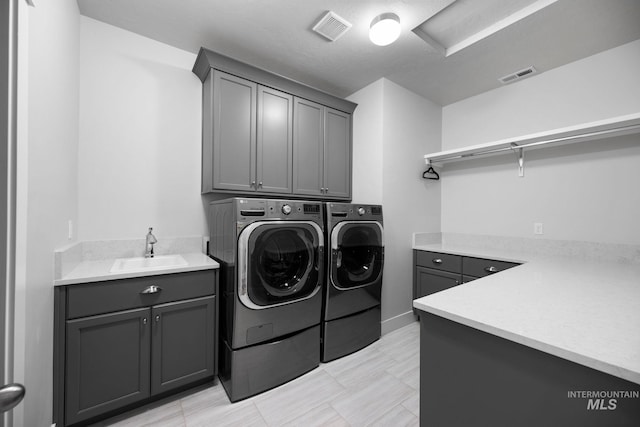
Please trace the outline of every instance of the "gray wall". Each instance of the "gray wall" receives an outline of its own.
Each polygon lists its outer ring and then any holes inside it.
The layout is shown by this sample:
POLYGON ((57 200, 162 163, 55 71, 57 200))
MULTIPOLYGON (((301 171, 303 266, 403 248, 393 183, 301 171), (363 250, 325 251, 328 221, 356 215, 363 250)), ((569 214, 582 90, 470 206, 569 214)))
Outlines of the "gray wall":
POLYGON ((357 126, 354 130, 354 177, 353 202, 381 203, 383 207, 385 227, 385 266, 382 296, 383 333, 414 321, 411 309, 412 293, 412 233, 417 232, 440 232, 440 184, 435 181, 427 181, 420 178, 425 167, 422 158, 426 152, 439 150, 441 137, 441 107, 409 91, 386 79, 381 79, 350 96, 349 99, 359 104, 354 117, 357 126))
MULTIPOLYGON (((616 138, 591 141, 579 144, 525 151, 525 178, 518 177, 515 155, 510 154, 446 164, 442 174, 442 231, 447 232, 635 244, 640 243, 640 227, 636 224, 640 214, 640 192, 636 191, 640 178, 640 134, 616 138), (533 222, 543 222, 544 236, 533 236, 533 222)), ((640 41, 635 41, 513 84, 443 107, 443 150, 450 149, 634 113, 640 112, 640 41)))

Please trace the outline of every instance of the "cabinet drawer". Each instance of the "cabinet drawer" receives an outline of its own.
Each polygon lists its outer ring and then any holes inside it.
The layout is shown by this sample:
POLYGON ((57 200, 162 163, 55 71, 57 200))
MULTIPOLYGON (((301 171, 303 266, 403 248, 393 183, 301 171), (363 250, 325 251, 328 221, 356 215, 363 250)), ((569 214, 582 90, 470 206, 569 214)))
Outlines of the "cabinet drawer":
POLYGON ((69 286, 67 292, 67 319, 75 318, 131 309, 215 294, 215 270, 204 270, 200 271, 143 277, 69 286), (157 292, 146 294, 142 292, 152 286, 160 288, 157 292))
POLYGON ((467 257, 463 257, 463 274, 466 275, 480 278, 492 274, 517 266, 518 264, 509 262, 467 257))
POLYGON ((416 253, 416 265, 419 266, 457 273, 461 273, 462 269, 462 258, 461 256, 442 253, 425 251, 418 251, 416 253))

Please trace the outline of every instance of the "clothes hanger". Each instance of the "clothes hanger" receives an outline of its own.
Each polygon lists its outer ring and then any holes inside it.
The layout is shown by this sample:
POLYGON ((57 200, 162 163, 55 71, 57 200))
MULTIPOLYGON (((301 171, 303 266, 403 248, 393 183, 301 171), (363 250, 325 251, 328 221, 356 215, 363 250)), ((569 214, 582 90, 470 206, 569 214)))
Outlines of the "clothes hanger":
POLYGON ((431 165, 430 165, 428 169, 424 172, 423 173, 422 177, 425 179, 435 180, 439 180, 440 178, 439 174, 435 171, 431 165), (436 176, 435 177, 431 176, 427 176, 427 174, 431 174, 436 176))

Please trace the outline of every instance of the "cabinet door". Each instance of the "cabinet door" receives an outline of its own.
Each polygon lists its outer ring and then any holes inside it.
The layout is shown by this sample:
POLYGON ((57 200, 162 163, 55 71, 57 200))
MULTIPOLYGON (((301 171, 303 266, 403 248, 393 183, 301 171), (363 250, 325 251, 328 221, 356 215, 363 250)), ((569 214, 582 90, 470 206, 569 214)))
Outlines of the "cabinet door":
POLYGON ((152 308, 153 325, 151 383, 152 394, 163 392, 214 375, 214 341, 215 297, 212 296, 191 300, 159 305, 152 308))
POLYGON ((213 70, 213 94, 212 163, 213 189, 241 191, 254 191, 256 187, 255 169, 256 165, 256 103, 257 85, 250 81, 215 70, 213 70))
POLYGON ((75 423, 140 400, 150 396, 150 310, 146 308, 132 310, 67 321, 66 376, 66 414, 65 425, 75 423))
POLYGON ((264 192, 291 193, 292 189, 292 141, 293 97, 285 93, 258 85, 257 158, 257 191, 264 192))
POLYGON ((351 195, 351 136, 350 115, 330 108, 325 108, 324 160, 324 193, 328 196, 349 199, 351 195))
POLYGON ((460 274, 450 273, 416 266, 416 274, 417 286, 416 288, 417 294, 414 298, 419 298, 431 294, 459 285, 461 282, 461 278, 460 274))
POLYGON ((293 150, 294 154, 293 167, 293 193, 303 195, 322 196, 324 186, 323 182, 324 164, 324 106, 303 99, 295 98, 294 103, 294 129, 293 150))

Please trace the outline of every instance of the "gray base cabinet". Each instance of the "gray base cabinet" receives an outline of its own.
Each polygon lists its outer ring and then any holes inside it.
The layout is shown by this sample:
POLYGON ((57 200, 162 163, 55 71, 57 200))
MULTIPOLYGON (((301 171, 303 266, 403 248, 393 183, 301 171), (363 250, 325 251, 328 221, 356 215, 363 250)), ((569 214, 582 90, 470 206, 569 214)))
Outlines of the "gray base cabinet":
MULTIPOLYGON (((515 263, 463 256, 437 252, 414 250, 413 299, 415 299, 441 291, 488 275, 519 265, 515 263)), ((414 308, 414 314, 419 315, 419 311, 414 308)))
POLYGON ((212 376, 214 372, 214 348, 215 296, 161 305, 152 308, 152 333, 151 346, 152 350, 151 367, 151 394, 157 394, 212 376))
POLYGON ((352 132, 352 114, 357 105, 277 75, 267 72, 202 48, 193 69, 203 83, 202 172, 202 193, 226 193, 246 195, 339 200, 351 200, 352 132))
POLYGON ((134 310, 73 320, 67 323, 67 336, 66 409, 68 423, 74 423, 147 398, 150 394, 150 372, 149 368, 150 352, 149 309, 134 310))
POLYGON ((568 398, 570 391, 625 391, 638 394, 640 385, 622 379, 538 350, 426 312, 421 312, 420 351, 420 426, 517 426, 528 427, 551 426, 637 426, 640 419, 640 398, 617 399, 612 409, 610 399, 568 398), (591 403, 601 404, 589 409, 591 403))
POLYGON ((56 288, 54 362, 54 421, 60 426, 82 424, 115 414, 119 410, 148 402, 173 390, 180 390, 192 384, 211 379, 217 374, 216 343, 217 339, 216 306, 217 273, 213 270, 110 281, 61 287, 56 288), (151 285, 161 289, 155 293, 144 293, 151 285))

